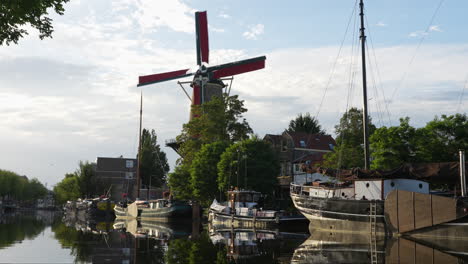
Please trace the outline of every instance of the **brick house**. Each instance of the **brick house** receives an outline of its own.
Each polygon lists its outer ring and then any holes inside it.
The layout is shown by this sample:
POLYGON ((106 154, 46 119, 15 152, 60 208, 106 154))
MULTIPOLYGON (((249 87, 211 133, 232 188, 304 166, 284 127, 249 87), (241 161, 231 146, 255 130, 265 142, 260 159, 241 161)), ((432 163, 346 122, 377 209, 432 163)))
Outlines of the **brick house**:
POLYGON ((331 152, 336 144, 335 140, 329 135, 313 134, 309 134, 302 132, 290 132, 286 131, 279 135, 275 135, 269 134, 265 135, 264 140, 271 143, 280 160, 281 169, 278 176, 280 187, 289 189, 289 185, 292 181, 299 182, 303 181, 307 176, 301 169, 302 164, 315 165, 319 164, 323 161, 323 157, 326 153, 331 152))
POLYGON ((106 186, 111 189, 110 195, 112 199, 117 200, 121 200, 123 193, 127 193, 129 198, 134 199, 136 195, 136 182, 137 160, 135 159, 119 157, 118 158, 102 157, 98 157, 96 165, 96 178, 106 186))

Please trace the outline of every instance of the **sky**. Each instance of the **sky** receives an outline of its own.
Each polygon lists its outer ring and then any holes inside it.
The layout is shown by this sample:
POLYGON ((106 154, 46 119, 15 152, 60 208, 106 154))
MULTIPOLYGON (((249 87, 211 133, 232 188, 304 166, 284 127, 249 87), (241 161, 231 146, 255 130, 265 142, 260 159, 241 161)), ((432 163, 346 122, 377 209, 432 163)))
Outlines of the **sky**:
MULTIPOLYGON (((190 102, 175 81, 137 88, 138 76, 188 68, 196 72, 194 12, 208 10, 210 65, 266 55, 266 69, 235 76, 231 94, 238 94, 249 111, 245 116, 257 135, 281 134, 296 114, 310 112, 330 134, 334 135, 334 127, 345 110, 351 106, 362 107, 362 84, 357 42, 355 0, 228 1, 217 0, 71 0, 65 6, 65 14, 61 16, 51 13, 55 30, 51 39, 40 40, 36 31, 25 25, 30 33, 16 45, 0 46, 0 168, 38 179, 50 188, 68 173, 76 170, 80 160, 94 162, 97 157, 135 157, 137 153, 139 100, 141 88, 144 96, 143 127, 157 130, 159 144, 178 135, 189 117, 190 102)), ((461 0, 373 0, 365 2, 367 43, 369 108, 372 120, 378 126, 398 125, 400 117, 410 116, 412 126, 421 127, 437 115, 467 112, 468 104, 467 80, 468 76, 468 2, 461 0)), ((172 170, 178 156, 172 149, 164 147, 172 170)))

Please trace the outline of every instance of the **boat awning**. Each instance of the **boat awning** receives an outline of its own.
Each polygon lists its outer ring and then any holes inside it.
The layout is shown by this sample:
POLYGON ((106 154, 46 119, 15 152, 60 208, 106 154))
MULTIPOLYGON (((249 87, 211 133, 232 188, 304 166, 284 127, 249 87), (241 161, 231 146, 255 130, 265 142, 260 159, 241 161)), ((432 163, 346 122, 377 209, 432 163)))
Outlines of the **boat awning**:
POLYGON ((340 170, 320 167, 316 168, 308 168, 307 173, 320 173, 327 176, 339 178, 343 180, 348 181, 363 179, 396 179, 401 178, 421 180, 436 183, 455 183, 459 182, 459 163, 455 162, 444 162, 440 163, 406 163, 392 170, 367 170, 356 168, 345 170, 340 170))

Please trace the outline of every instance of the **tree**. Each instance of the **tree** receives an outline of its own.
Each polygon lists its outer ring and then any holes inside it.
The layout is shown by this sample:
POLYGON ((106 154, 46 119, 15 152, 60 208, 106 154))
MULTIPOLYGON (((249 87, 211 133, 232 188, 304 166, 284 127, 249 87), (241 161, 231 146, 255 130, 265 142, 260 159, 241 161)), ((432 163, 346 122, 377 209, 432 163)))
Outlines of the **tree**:
POLYGON ((154 129, 150 131, 143 128, 141 141, 140 174, 141 179, 144 184, 159 187, 163 186, 163 185, 166 180, 166 176, 169 170, 169 167, 165 151, 162 151, 160 146, 157 142, 157 136, 154 129))
POLYGON ((170 187, 176 198, 185 199, 190 199, 193 195, 193 189, 190 180, 190 170, 192 166, 192 162, 197 152, 199 152, 203 145, 219 141, 223 141, 229 144, 240 140, 244 138, 248 138, 248 134, 253 132, 243 115, 247 110, 243 105, 243 101, 238 99, 238 95, 232 96, 223 95, 224 98, 212 97, 211 100, 201 105, 192 106, 192 112, 194 116, 187 124, 184 124, 182 132, 177 138, 177 141, 181 143, 179 150, 181 156, 178 160, 174 173, 169 174, 168 181, 170 187))
POLYGON ((4 170, 0 170, 0 199, 8 198, 13 199, 20 201, 33 201, 46 195, 47 193, 47 188, 35 178, 31 180, 21 176, 16 173, 9 171, 4 170))
POLYGON ((51 37, 53 30, 52 23, 52 19, 48 17, 48 9, 52 8, 58 15, 63 15, 64 11, 64 4, 70 0, 4 0, 0 2, 0 45, 6 44, 8 45, 12 42, 17 44, 18 40, 28 33, 24 26, 29 25, 38 30, 40 39, 43 39, 47 37, 51 37))
POLYGON ((98 187, 95 175, 95 164, 87 161, 80 161, 78 169, 73 173, 77 176, 79 184, 81 196, 86 197, 90 197, 94 195, 98 195, 104 193, 104 190, 98 190, 97 186, 98 187))
POLYGON ((466 114, 458 114, 448 116, 443 114, 440 118, 436 116, 432 121, 428 122, 421 132, 422 136, 425 141, 421 146, 422 150, 431 162, 450 162, 458 160, 458 150, 463 149, 468 151, 468 118, 466 114))
POLYGON ((253 132, 243 115, 247 110, 243 105, 243 101, 238 99, 237 95, 232 96, 225 96, 222 98, 214 97, 209 101, 200 105, 196 105, 192 106, 192 112, 196 117, 191 119, 187 124, 184 124, 182 132, 177 138, 177 141, 181 143, 180 153, 185 163, 191 163, 196 152, 200 150, 203 144, 207 144, 218 141, 235 142, 246 138, 253 132))
POLYGON ((190 171, 190 178, 194 197, 205 206, 208 206, 216 196, 218 192, 217 180, 218 176, 218 170, 217 165, 220 160, 222 154, 229 145, 227 142, 219 141, 209 144, 205 144, 199 152, 195 156, 190 171))
POLYGON ((318 120, 314 117, 312 117, 308 112, 304 115, 301 113, 294 119, 290 121, 289 126, 287 130, 289 132, 304 132, 310 134, 319 134, 324 135, 325 131, 323 130, 319 124, 318 120))
POLYGON ((218 165, 218 189, 225 192, 231 186, 236 186, 261 192, 265 194, 271 194, 277 182, 277 176, 280 169, 279 161, 270 144, 255 137, 242 141, 232 145, 221 155, 221 159, 218 165))
POLYGON ((179 164, 179 165, 175 167, 174 171, 168 175, 168 185, 170 186, 171 192, 174 197, 178 199, 187 200, 191 199, 193 196, 193 189, 190 183, 190 174, 189 167, 183 164, 179 164))
POLYGON ((56 201, 60 204, 62 204, 69 200, 75 200, 81 197, 80 185, 80 181, 77 175, 73 174, 66 174, 64 179, 55 186, 53 190, 54 192, 56 201))
MULTIPOLYGON (((333 152, 327 153, 324 157, 324 161, 323 166, 333 168, 343 168, 364 167, 363 132, 362 110, 355 108, 351 108, 341 117, 339 125, 335 126, 335 130, 337 146, 335 147, 333 152)), ((369 116, 369 122, 368 127, 369 133, 369 137, 372 135, 376 128, 371 122, 371 118, 369 116)))
POLYGON ((372 153, 372 159, 371 169, 392 169, 397 167, 406 162, 421 162, 428 161, 421 150, 421 143, 422 137, 420 130, 417 129, 409 125, 409 117, 404 118, 400 118, 400 126, 386 127, 384 126, 377 129, 370 138, 372 153))

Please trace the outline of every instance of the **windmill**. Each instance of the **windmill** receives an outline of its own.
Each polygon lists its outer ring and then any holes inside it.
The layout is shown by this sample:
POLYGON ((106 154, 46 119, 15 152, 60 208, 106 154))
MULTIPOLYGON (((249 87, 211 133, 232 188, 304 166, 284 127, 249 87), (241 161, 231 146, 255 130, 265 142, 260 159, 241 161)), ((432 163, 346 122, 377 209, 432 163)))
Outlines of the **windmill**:
POLYGON ((222 97, 222 89, 227 86, 223 82, 221 78, 236 75, 261 69, 265 67, 265 63, 266 57, 264 56, 224 64, 213 66, 208 66, 209 62, 209 49, 208 34, 207 11, 195 12, 196 38, 196 49, 198 70, 194 73, 188 73, 189 69, 180 70, 163 73, 140 76, 138 86, 143 86, 168 81, 187 77, 194 76, 192 81, 188 82, 193 89, 192 97, 190 99, 193 105, 199 105, 210 100, 214 96, 222 97))

